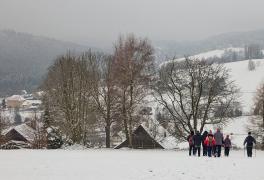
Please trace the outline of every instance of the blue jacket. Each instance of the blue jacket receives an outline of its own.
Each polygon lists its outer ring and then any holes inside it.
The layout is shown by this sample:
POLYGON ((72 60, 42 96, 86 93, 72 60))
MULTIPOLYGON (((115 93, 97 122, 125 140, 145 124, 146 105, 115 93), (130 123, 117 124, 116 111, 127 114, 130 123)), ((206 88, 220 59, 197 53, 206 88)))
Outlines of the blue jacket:
POLYGON ((255 138, 250 135, 249 136, 248 135, 244 141, 244 146, 246 143, 246 147, 253 147, 253 143, 256 144, 256 142, 255 138))

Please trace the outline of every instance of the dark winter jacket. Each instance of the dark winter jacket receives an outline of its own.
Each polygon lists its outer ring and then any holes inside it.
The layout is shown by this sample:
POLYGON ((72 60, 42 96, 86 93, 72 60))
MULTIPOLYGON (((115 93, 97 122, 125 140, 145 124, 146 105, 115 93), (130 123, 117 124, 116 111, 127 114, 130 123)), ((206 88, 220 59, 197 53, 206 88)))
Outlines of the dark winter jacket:
POLYGON ((224 147, 229 147, 230 149, 231 145, 231 141, 230 138, 225 138, 224 143, 224 147))
POLYGON ((249 136, 248 135, 244 141, 244 146, 246 143, 246 147, 253 147, 253 143, 256 144, 256 142, 255 138, 250 135, 249 136))
POLYGON ((216 140, 216 145, 222 145, 223 143, 223 139, 224 141, 223 134, 219 131, 221 130, 216 130, 218 131, 214 134, 215 142, 216 140))
POLYGON ((194 145, 196 147, 200 147, 202 143, 202 137, 200 133, 196 133, 193 137, 194 145))

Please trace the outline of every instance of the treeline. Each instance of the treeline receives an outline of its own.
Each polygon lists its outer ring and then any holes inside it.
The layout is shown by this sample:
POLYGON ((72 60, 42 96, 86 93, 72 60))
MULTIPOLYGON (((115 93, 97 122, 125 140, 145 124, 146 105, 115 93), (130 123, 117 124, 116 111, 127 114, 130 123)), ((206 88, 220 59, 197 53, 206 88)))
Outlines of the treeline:
POLYGON ((120 38, 114 47, 113 54, 109 55, 102 54, 89 51, 79 56, 69 53, 56 59, 55 63, 51 66, 42 87, 45 92, 44 101, 46 116, 45 122, 54 126, 58 126, 64 135, 74 143, 87 144, 92 143, 89 138, 97 131, 105 132, 106 142, 106 147, 110 147, 110 131, 119 131, 122 129, 131 146, 132 131, 134 127, 141 122, 143 117, 139 115, 140 108, 147 93, 147 87, 150 82, 150 78, 154 71, 153 64, 154 62, 153 49, 148 40, 144 39, 138 39, 131 35, 125 38, 120 38))
POLYGON ((245 45, 244 49, 239 51, 235 51, 231 49, 226 49, 221 57, 217 57, 217 56, 204 59, 211 62, 222 63, 233 62, 245 60, 258 59, 263 59, 264 57, 263 50, 260 45, 256 44, 248 44, 250 45, 245 45))
POLYGON ((80 55, 75 55, 69 52, 65 55, 58 57, 50 68, 46 77, 41 87, 45 93, 43 98, 44 112, 43 119, 45 128, 59 129, 65 143, 77 143, 89 146, 94 146, 96 141, 96 133, 100 138, 104 134, 106 147, 111 147, 111 135, 122 132, 127 140, 132 148, 133 129, 143 122, 150 122, 150 115, 153 115, 153 107, 146 107, 146 101, 152 101, 152 104, 157 104, 157 111, 156 116, 159 123, 180 139, 185 137, 192 131, 202 131, 206 124, 223 124, 230 118, 230 113, 237 104, 236 97, 237 89, 232 81, 230 81, 228 71, 224 66, 197 60, 191 60, 187 58, 181 62, 175 62, 162 67, 158 69, 154 69, 154 51, 152 46, 147 39, 136 38, 133 34, 125 37, 120 37, 114 46, 112 54, 105 54, 89 51, 80 55))

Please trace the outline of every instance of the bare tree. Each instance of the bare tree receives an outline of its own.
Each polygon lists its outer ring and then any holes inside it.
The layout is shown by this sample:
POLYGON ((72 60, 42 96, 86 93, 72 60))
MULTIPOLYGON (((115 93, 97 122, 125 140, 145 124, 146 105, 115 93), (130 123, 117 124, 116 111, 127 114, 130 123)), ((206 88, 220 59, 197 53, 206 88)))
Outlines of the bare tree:
POLYGON ((111 142, 110 144, 111 136, 111 127, 112 123, 117 121, 119 118, 120 106, 118 92, 116 78, 115 80, 114 65, 113 56, 107 55, 103 55, 98 59, 97 64, 98 62, 97 68, 99 68, 93 72, 97 73, 95 75, 95 82, 93 87, 93 91, 92 95, 96 104, 98 115, 103 119, 105 130, 106 138, 105 142, 107 148, 110 148, 111 142))
POLYGON ((131 148, 132 146, 132 132, 133 128, 136 124, 136 118, 134 118, 135 113, 136 109, 146 95, 147 91, 146 86, 149 82, 150 78, 152 74, 154 64, 153 49, 148 40, 144 39, 137 39, 134 35, 130 35, 125 38, 120 37, 118 41, 115 46, 114 58, 115 64, 115 71, 119 89, 120 92, 123 124, 125 133, 131 148))
POLYGON ((250 71, 254 71, 256 68, 255 62, 250 59, 248 62, 248 70, 250 71))
POLYGON ((184 61, 176 62, 172 62, 165 65, 160 69, 155 82, 153 85, 153 94, 156 99, 163 107, 164 111, 167 115, 167 119, 174 125, 175 135, 179 137, 186 137, 187 133, 198 130, 202 132, 206 124, 217 124, 224 123, 228 117, 227 115, 236 100, 236 94, 237 90, 234 84, 229 77, 228 70, 220 64, 214 64, 198 60, 191 60, 186 57, 184 61), (220 109, 220 114, 217 118, 215 114, 217 110, 219 114, 220 109))
POLYGON ((5 140, 3 135, 2 134, 3 130, 11 125, 9 122, 11 121, 4 115, 5 108, 7 107, 3 106, 1 107, 0 108, 0 144, 1 146, 4 142, 4 140, 5 140))
POLYGON ((254 98, 253 116, 251 118, 251 123, 248 128, 250 132, 251 130, 261 143, 261 148, 264 149, 264 84, 263 82, 257 90, 257 92, 254 98))
POLYGON ((264 130, 264 84, 263 82, 257 90, 257 93, 255 97, 254 115, 259 115, 261 117, 262 121, 262 126, 264 130))
POLYGON ((2 132, 4 128, 4 121, 2 115, 2 109, 0 106, 0 145, 2 145, 3 141, 2 132))
POLYGON ((245 49, 244 51, 245 55, 245 59, 262 59, 263 57, 262 49, 261 49, 260 45, 256 44, 249 44, 251 45, 246 45, 244 49, 245 49))
POLYGON ((61 131, 71 140, 76 143, 81 143, 86 144, 87 137, 87 133, 92 127, 96 120, 93 115, 94 113, 94 105, 92 97, 92 85, 94 82, 94 72, 96 61, 97 56, 90 51, 80 56, 74 56, 69 53, 64 56, 58 57, 55 62, 50 68, 47 77, 42 85, 43 89, 46 93, 45 97, 49 105, 50 114, 53 118, 55 125, 60 127, 61 131))

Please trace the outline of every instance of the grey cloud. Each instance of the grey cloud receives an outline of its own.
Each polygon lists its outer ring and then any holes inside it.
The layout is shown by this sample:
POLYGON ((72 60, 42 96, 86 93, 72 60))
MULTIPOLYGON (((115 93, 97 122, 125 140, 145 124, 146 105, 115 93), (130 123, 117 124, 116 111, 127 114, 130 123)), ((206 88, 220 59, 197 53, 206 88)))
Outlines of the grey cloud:
POLYGON ((0 29, 8 29, 52 37, 60 39, 82 43, 91 43, 99 45, 109 45, 116 39, 118 35, 132 32, 138 35, 147 37, 153 40, 174 40, 176 41, 201 39, 216 34, 233 31, 243 31, 264 28, 263 20, 264 14, 263 8, 264 4, 263 0, 22 0, 0 0, 0 29))

